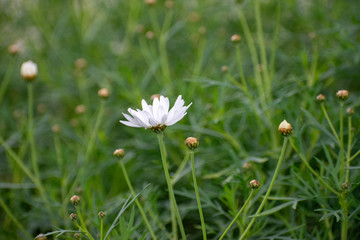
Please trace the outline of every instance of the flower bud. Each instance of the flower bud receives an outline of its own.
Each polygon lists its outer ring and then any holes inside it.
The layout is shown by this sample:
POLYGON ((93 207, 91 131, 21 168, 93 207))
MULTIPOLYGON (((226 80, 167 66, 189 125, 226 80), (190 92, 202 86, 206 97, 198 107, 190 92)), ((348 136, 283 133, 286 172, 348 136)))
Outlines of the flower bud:
POLYGON ((149 5, 147 6, 152 6, 156 4, 157 1, 155 0, 145 0, 145 2, 144 0, 145 4, 149 5))
POLYGON ((345 190, 349 189, 350 185, 348 182, 344 182, 342 185, 341 189, 344 190, 345 190))
POLYGON ((77 106, 76 105, 75 111, 77 114, 81 114, 85 112, 86 110, 86 106, 82 104, 81 104, 77 106))
POLYGON ((199 143, 198 139, 193 137, 188 137, 185 142, 185 143, 189 150, 193 151, 194 150, 198 147, 199 143))
POLYGON ((125 153, 124 149, 116 149, 113 153, 114 156, 120 159, 122 159, 124 157, 125 153))
POLYGON ((15 43, 11 45, 8 47, 8 52, 13 55, 17 55, 20 51, 20 45, 19 43, 15 43))
POLYGON ((221 71, 224 73, 228 72, 228 68, 229 70, 228 66, 225 65, 221 67, 221 71))
POLYGON ((37 66, 36 63, 35 63, 31 61, 27 61, 22 64, 21 67, 20 73, 22 77, 26 82, 30 82, 34 81, 37 76, 38 72, 37 66))
POLYGON ((69 218, 73 221, 75 221, 77 218, 77 214, 73 213, 72 212, 69 216, 69 218))
POLYGON ((319 94, 316 98, 317 101, 320 102, 324 102, 326 98, 325 95, 321 94, 319 94))
POLYGON ((260 184, 260 182, 256 180, 251 180, 249 184, 250 184, 251 188, 255 189, 259 188, 260 184))
POLYGON ((55 133, 59 133, 61 130, 61 128, 59 124, 56 124, 52 126, 52 132, 55 133))
POLYGON ((154 38, 155 37, 155 33, 152 31, 147 31, 145 34, 146 38, 150 40, 154 38))
POLYGON ((86 68, 87 66, 87 60, 83 58, 80 58, 76 59, 74 64, 76 69, 78 70, 82 70, 86 68))
POLYGON ((195 12, 191 12, 188 17, 189 21, 194 22, 198 22, 200 20, 201 16, 200 17, 199 13, 195 12))
POLYGON ((345 101, 347 100, 349 96, 349 92, 346 90, 340 90, 336 93, 336 97, 337 97, 339 101, 345 101))
POLYGON ((240 42, 241 40, 241 36, 237 34, 233 34, 235 35, 232 35, 231 40, 234 44, 236 44, 240 42))
POLYGON ((98 96, 104 99, 107 99, 109 96, 109 90, 106 88, 101 88, 98 92, 98 96))
POLYGON ((72 196, 70 199, 71 203, 75 206, 79 205, 80 201, 80 197, 76 195, 72 196))
POLYGON ((346 113, 347 111, 348 115, 353 115, 354 113, 354 109, 350 107, 348 109, 347 107, 346 113))
POLYGON ((159 94, 153 94, 151 97, 152 102, 155 98, 158 98, 160 100, 161 95, 159 94))
POLYGON ((107 215, 102 211, 101 210, 98 214, 99 218, 102 219, 107 215))
POLYGON ((170 9, 174 7, 174 1, 168 0, 167 1, 166 0, 164 4, 165 6, 165 7, 170 9))
POLYGON ((292 127, 290 123, 289 123, 285 120, 283 120, 280 124, 278 128, 278 130, 283 136, 287 136, 291 134, 292 132, 292 127))
POLYGON ((36 240, 45 240, 48 238, 43 234, 41 233, 36 236, 36 240))
POLYGON ((80 233, 74 233, 74 238, 78 239, 82 236, 81 235, 80 233))
POLYGON ((249 170, 251 167, 251 163, 247 162, 242 165, 242 166, 245 170, 249 170))

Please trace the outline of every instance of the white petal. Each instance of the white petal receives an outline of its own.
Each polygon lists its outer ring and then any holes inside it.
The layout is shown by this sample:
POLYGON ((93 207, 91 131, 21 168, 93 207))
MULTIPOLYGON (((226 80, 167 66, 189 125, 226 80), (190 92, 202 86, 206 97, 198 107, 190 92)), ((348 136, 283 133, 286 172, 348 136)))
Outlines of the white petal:
POLYGON ((149 107, 149 106, 143 98, 142 102, 142 106, 143 110, 150 113, 151 115, 152 113, 152 111, 149 107))
POLYGON ((132 122, 124 121, 120 120, 120 124, 121 123, 128 126, 133 127, 138 127, 136 128, 143 127, 138 125, 137 125, 132 122))
POLYGON ((164 125, 170 126, 176 123, 182 119, 187 113, 186 112, 181 115, 177 116, 178 117, 171 120, 173 121, 170 121, 164 125))

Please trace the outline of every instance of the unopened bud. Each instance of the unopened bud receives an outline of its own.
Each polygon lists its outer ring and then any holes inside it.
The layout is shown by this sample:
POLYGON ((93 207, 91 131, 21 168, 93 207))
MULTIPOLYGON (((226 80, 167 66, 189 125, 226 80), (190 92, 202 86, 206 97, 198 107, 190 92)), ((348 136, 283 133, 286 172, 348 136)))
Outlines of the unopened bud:
POLYGON ((347 100, 349 96, 349 92, 346 90, 340 90, 336 93, 336 97, 337 97, 339 101, 345 101, 347 100))
POLYGON ((55 133, 59 133, 61 130, 61 128, 59 124, 56 124, 52 126, 52 132, 55 133))
POLYGON ((75 195, 70 198, 70 202, 75 206, 79 205, 80 201, 80 197, 76 195, 75 195))
POLYGON ((161 95, 159 94, 153 94, 151 97, 152 102, 155 98, 156 98, 160 100, 161 95))
POLYGON ((17 43, 10 45, 8 48, 8 52, 13 55, 17 55, 20 51, 20 44, 18 43, 17 43))
POLYGON ((121 159, 124 157, 125 153, 124 149, 116 149, 113 153, 114 156, 121 159))
POLYGON ((232 35, 231 40, 234 44, 235 42, 235 44, 240 42, 241 40, 241 36, 237 34, 233 34, 235 35, 232 35))
POLYGON ((247 162, 245 163, 244 163, 242 167, 246 170, 250 169, 251 167, 251 163, 247 162))
POLYGON ((343 189, 341 190, 345 190, 349 189, 350 185, 348 182, 345 182, 343 183, 341 188, 343 189))
POLYGON ((76 59, 74 64, 77 70, 82 70, 86 68, 87 66, 87 60, 83 58, 79 58, 77 59, 76 59))
POLYGON ((147 31, 145 34, 146 38, 150 40, 154 38, 155 37, 155 33, 152 31, 147 31))
POLYGON ((191 12, 188 17, 188 19, 192 22, 197 22, 199 21, 201 17, 200 17, 199 13, 195 12, 191 12))
POLYGON ((228 72, 228 68, 229 70, 228 66, 225 65, 221 67, 221 71, 224 73, 228 72))
POLYGON ((22 64, 21 67, 20 73, 22 77, 26 82, 30 82, 34 81, 37 76, 38 72, 37 66, 36 63, 35 63, 31 61, 27 61, 22 64))
POLYGON ((85 112, 86 110, 86 106, 82 104, 81 104, 77 106, 76 105, 75 111, 77 114, 81 114, 85 112))
POLYGON ((350 107, 348 108, 346 109, 348 110, 346 110, 349 115, 353 115, 354 113, 354 109, 350 107))
POLYGON ((106 88, 101 88, 98 92, 98 96, 104 99, 108 98, 109 96, 109 90, 106 88))
POLYGON ((325 95, 321 94, 319 94, 316 98, 317 101, 320 102, 324 102, 326 98, 325 95))
POLYGON ((168 0, 167 1, 166 0, 164 4, 165 6, 165 7, 170 9, 174 7, 174 1, 168 0))
POLYGON ((199 143, 198 139, 194 137, 188 137, 185 141, 185 145, 187 146, 189 150, 193 151, 194 150, 198 147, 199 143))
POLYGON ((102 211, 101 210, 98 214, 99 218, 102 219, 107 215, 102 211))
POLYGON ((255 189, 259 188, 260 184, 260 182, 256 180, 251 180, 249 184, 250 184, 251 188, 255 189))
POLYGON ((74 238, 78 239, 82 236, 81 235, 80 233, 74 233, 74 238))
POLYGON ((283 120, 280 124, 278 128, 278 130, 283 136, 287 136, 291 134, 292 132, 292 127, 290 123, 289 123, 285 120, 283 120))
POLYGON ((73 213, 72 212, 69 216, 69 218, 73 221, 75 221, 77 218, 77 214, 73 213))
POLYGON ((145 4, 150 5, 148 6, 152 6, 155 5, 157 1, 155 0, 145 0, 145 2, 144 0, 145 4))

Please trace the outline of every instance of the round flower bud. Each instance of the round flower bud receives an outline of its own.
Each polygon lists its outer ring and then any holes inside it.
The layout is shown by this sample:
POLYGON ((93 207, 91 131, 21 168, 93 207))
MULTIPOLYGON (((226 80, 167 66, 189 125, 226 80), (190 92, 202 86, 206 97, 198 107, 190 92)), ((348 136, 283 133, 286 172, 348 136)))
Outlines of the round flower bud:
POLYGON ((168 0, 167 1, 166 0, 164 4, 165 6, 165 7, 170 9, 174 7, 174 1, 168 0))
POLYGON ((85 69, 87 66, 87 60, 83 58, 80 58, 76 59, 74 64, 76 68, 76 69, 81 70, 85 69))
POLYGON ((86 110, 86 106, 82 104, 81 104, 77 106, 76 105, 75 111, 77 114, 81 114, 85 112, 86 110))
POLYGON ((319 94, 316 98, 317 101, 320 102, 324 102, 326 98, 325 95, 321 94, 319 94))
POLYGON ((120 159, 122 159, 124 157, 125 153, 124 149, 116 149, 113 153, 114 156, 120 159))
POLYGON ((152 39, 155 37, 155 33, 152 31, 147 31, 145 34, 146 38, 151 40, 152 39))
POLYGON ((72 196, 70 199, 71 203, 75 206, 79 205, 80 201, 80 197, 76 195, 72 196))
POLYGON ((343 189, 341 190, 345 190, 349 189, 350 185, 348 182, 345 182, 343 183, 341 188, 343 189))
POLYGON ((244 163, 242 167, 246 170, 250 169, 251 167, 251 163, 247 162, 245 163, 244 163))
POLYGON ((104 99, 108 98, 109 96, 109 90, 106 88, 101 88, 98 92, 98 96, 104 99))
POLYGON ((18 43, 17 43, 10 45, 8 48, 8 52, 13 55, 17 55, 20 51, 20 44, 18 43))
POLYGON ((99 218, 102 219, 107 215, 102 211, 101 210, 98 214, 99 218))
POLYGON ((80 233, 74 233, 74 238, 78 239, 82 236, 81 235, 80 233))
POLYGON ((283 120, 280 124, 278 128, 279 132, 284 136, 287 136, 291 134, 292 132, 292 127, 290 123, 289 123, 285 120, 283 120))
POLYGON ((37 76, 38 72, 37 66, 36 63, 35 63, 31 61, 27 61, 22 64, 21 67, 20 73, 22 77, 26 82, 30 82, 34 81, 37 76))
POLYGON ((221 67, 221 71, 224 73, 228 72, 228 68, 229 70, 228 66, 225 65, 221 67))
POLYGON ((73 213, 72 212, 69 216, 69 218, 73 221, 75 221, 77 218, 77 214, 73 213))
POLYGON ((346 110, 349 115, 353 115, 354 113, 354 109, 350 107, 348 108, 346 109, 348 110, 346 110))
POLYGON ((198 139, 193 137, 188 137, 185 142, 185 143, 188 148, 188 149, 193 151, 194 150, 198 147, 199 143, 198 139))
POLYGON ((45 240, 48 238, 43 234, 41 233, 36 236, 36 240, 45 240))
POLYGON ((155 0, 145 0, 145 2, 144 0, 145 4, 150 5, 148 6, 152 6, 155 5, 157 1, 155 0))
POLYGON ((200 13, 195 12, 191 12, 188 17, 189 21, 194 22, 198 22, 201 18, 202 17, 198 14, 200 13))
POLYGON ((237 34, 233 34, 235 35, 232 35, 231 40, 234 44, 235 42, 235 44, 240 42, 241 40, 241 36, 237 34))
POLYGON ((336 93, 336 97, 337 97, 339 101, 345 101, 347 100, 349 96, 349 92, 346 90, 340 90, 336 93))
POLYGON ((161 95, 159 94, 153 94, 151 97, 152 102, 155 98, 158 98, 160 100, 161 95))
POLYGON ((255 189, 259 188, 260 184, 260 182, 256 180, 251 180, 249 184, 250 184, 251 188, 255 189))
POLYGON ((61 128, 59 124, 56 124, 52 126, 52 132, 55 133, 59 133, 61 130, 61 128))

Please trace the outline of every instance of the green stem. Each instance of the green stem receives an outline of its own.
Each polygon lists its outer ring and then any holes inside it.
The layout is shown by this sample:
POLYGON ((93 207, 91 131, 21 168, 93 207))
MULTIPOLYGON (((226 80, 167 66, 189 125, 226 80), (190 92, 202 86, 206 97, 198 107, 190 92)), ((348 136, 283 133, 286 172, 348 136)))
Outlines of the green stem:
POLYGON ((12 212, 8 207, 1 197, 0 195, 0 204, 9 217, 26 236, 30 239, 34 238, 31 235, 24 227, 16 218, 12 213, 12 212))
POLYGON ((331 191, 338 196, 341 194, 337 192, 337 191, 324 181, 322 177, 318 174, 317 173, 309 164, 305 158, 299 151, 296 147, 292 139, 290 139, 290 142, 292 146, 295 151, 299 156, 305 165, 316 177, 321 183, 331 191))
MULTIPOLYGON (((288 138, 289 137, 284 137, 284 140, 281 152, 275 171, 270 184, 266 193, 255 215, 257 215, 261 212, 269 196, 273 186, 275 182, 275 180, 279 172, 280 168, 280 166, 284 157, 286 148, 287 148, 288 138)), ((242 234, 240 238, 240 240, 244 239, 254 223, 257 217, 255 216, 254 216, 249 224, 245 230, 242 234)))
POLYGON ((350 115, 348 118, 348 142, 346 158, 346 178, 345 182, 349 182, 350 172, 350 168, 349 170, 350 164, 351 146, 352 142, 352 130, 351 132, 352 124, 352 119, 350 115))
POLYGON ((344 219, 341 224, 341 240, 347 240, 347 236, 348 222, 348 204, 346 198, 346 193, 343 193, 340 197, 339 201, 343 212, 344 218, 344 219))
POLYGON ((251 190, 250 194, 244 204, 233 219, 232 221, 225 230, 219 239, 220 240, 221 240, 225 237, 227 233, 235 222, 236 222, 242 212, 246 207, 250 201, 253 195, 254 191, 255 190, 251 190))
POLYGON ((347 164, 345 161, 344 141, 343 128, 343 104, 341 101, 340 106, 340 114, 339 112, 340 120, 340 164, 341 162, 340 171, 340 181, 343 181, 343 179, 345 172, 345 165, 347 164))
POLYGON ((190 155, 192 170, 192 174, 194 185, 195 192, 197 201, 201 223, 202 231, 203 235, 203 239, 205 240, 207 239, 205 223, 203 215, 203 213, 201 205, 200 196, 199 194, 197 182, 195 169, 194 158, 194 152, 192 151, 190 151, 190 155))
POLYGON ((28 132, 28 140, 30 144, 31 160, 34 173, 35 177, 39 179, 40 182, 40 177, 37 159, 36 152, 34 136, 34 132, 33 115, 33 86, 32 82, 27 84, 28 94, 28 127, 27 125, 28 132))
MULTIPOLYGON (((136 197, 135 202, 141 214, 146 226, 148 229, 153 239, 155 240, 157 239, 148 220, 146 215, 140 203, 136 197)), ((120 165, 126 182, 131 192, 134 197, 136 196, 136 194, 133 188, 127 173, 123 160, 120 160, 120 165)))
POLYGON ((94 240, 94 239, 90 233, 87 229, 83 218, 80 210, 78 206, 75 206, 79 220, 80 220, 81 228, 81 229, 86 235, 89 239, 94 240))
POLYGON ((347 161, 349 161, 349 165, 352 160, 353 160, 360 154, 360 150, 359 150, 347 161))
POLYGON ((236 47, 236 53, 238 65, 240 73, 241 80, 243 88, 243 89, 246 93, 248 96, 248 87, 246 82, 245 75, 243 70, 242 63, 240 48, 239 44, 237 44, 236 47))
POLYGON ((14 61, 12 57, 9 64, 4 77, 2 83, 1 81, 0 90, 0 106, 6 91, 11 78, 11 74, 13 70, 13 63, 14 61))
POLYGON ((103 218, 100 218, 100 240, 103 240, 103 218))
POLYGON ((162 162, 165 176, 169 192, 170 198, 170 202, 173 209, 174 209, 178 224, 180 229, 181 235, 183 240, 188 238, 186 238, 186 236, 181 217, 179 211, 176 201, 172 186, 167 164, 166 155, 166 151, 164 142, 163 138, 164 136, 163 132, 158 134, 157 134, 161 155, 162 162))
POLYGON ((321 103, 321 107, 326 119, 327 119, 327 121, 335 137, 339 144, 340 146, 341 142, 337 133, 327 113, 324 103, 321 103))

